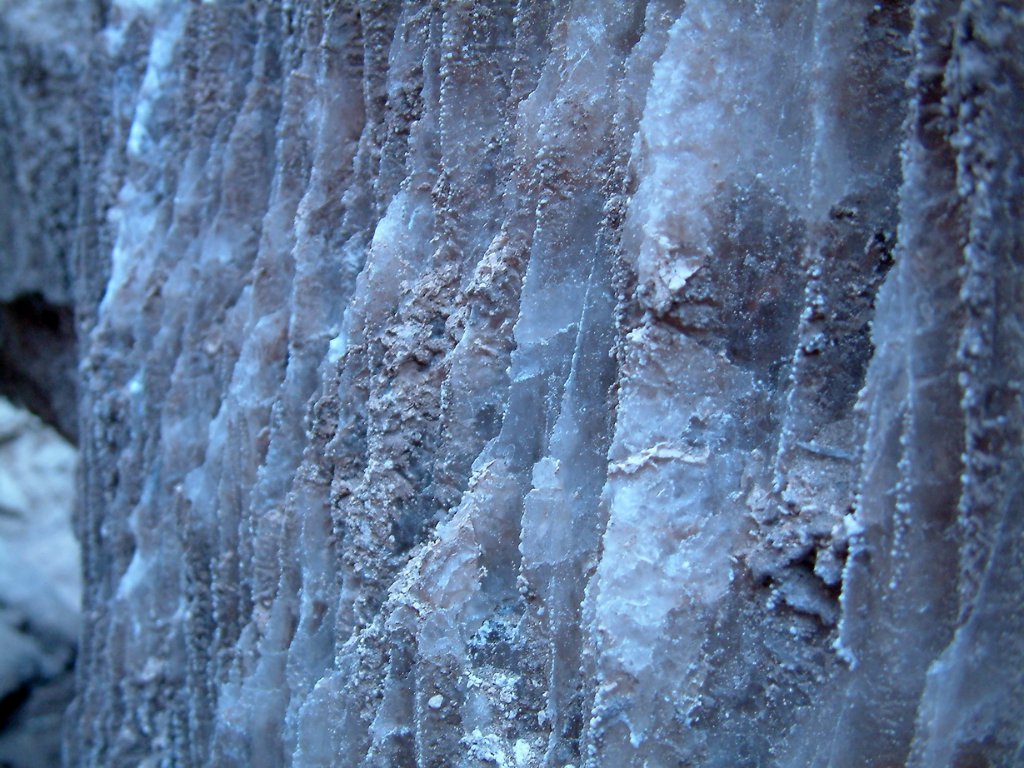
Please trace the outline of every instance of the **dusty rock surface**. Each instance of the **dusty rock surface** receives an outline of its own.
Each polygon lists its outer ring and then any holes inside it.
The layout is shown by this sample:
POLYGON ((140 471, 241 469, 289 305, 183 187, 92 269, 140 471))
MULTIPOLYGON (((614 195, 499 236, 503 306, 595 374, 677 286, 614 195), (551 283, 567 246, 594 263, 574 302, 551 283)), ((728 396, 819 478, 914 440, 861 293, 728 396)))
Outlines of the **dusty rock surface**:
MULTIPOLYGON (((1010 766, 1024 763, 1024 515, 1022 511, 1024 13, 1017 4, 976 0, 739 0, 210 2, 9 0, 1 6, 3 75, 25 120, 6 121, 1 195, 28 208, 7 222, 11 242, 32 242, 74 204, 73 235, 58 251, 4 253, 5 264, 69 265, 69 291, 44 290, 35 277, 3 301, 72 302, 77 332, 77 436, 83 464, 76 526, 84 551, 85 587, 76 702, 68 717, 67 758, 72 765, 363 766, 1010 766), (13 130, 52 123, 74 127, 73 184, 36 205, 67 138, 13 130), (23 163, 38 144, 55 148, 39 184, 21 184, 23 163), (34 60, 74 90, 26 90, 25 67, 34 60), (77 51, 71 72, 57 67, 59 50, 77 51)), ((25 401, 40 377, 18 362, 11 390, 25 401)), ((47 325, 23 312, 18 327, 31 334, 47 325)), ((36 410, 67 411, 45 396, 36 410)))

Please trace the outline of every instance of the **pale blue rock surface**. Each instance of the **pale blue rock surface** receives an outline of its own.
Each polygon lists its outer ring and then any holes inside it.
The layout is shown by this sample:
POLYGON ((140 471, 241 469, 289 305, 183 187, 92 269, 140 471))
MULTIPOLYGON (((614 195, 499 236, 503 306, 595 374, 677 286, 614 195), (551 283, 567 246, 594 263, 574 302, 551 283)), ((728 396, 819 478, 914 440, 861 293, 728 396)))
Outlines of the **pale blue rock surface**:
MULTIPOLYGON (((711 0, 291 2, 107 0, 64 4, 79 20, 75 235, 66 248, 78 333, 78 440, 83 465, 77 521, 86 575, 76 701, 68 716, 66 761, 83 766, 774 766, 1011 766, 1024 764, 1024 517, 1022 502, 1024 13, 1013 4, 978 0, 721 2, 711 0)), ((24 24, 28 0, 8 0, 0 16, 24 24)))

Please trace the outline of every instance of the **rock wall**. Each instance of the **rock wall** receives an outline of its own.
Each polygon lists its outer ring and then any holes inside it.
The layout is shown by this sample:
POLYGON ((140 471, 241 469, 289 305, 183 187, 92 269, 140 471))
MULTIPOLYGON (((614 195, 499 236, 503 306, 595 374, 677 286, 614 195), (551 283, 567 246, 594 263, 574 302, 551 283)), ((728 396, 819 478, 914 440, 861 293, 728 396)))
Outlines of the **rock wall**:
MULTIPOLYGON (((4 28, 61 17, 80 52, 75 96, 61 114, 76 127, 74 236, 67 245, 78 329, 79 443, 83 464, 77 520, 86 582, 76 702, 67 719, 69 765, 366 766, 1004 766, 1024 764, 1024 521, 1022 493, 1024 14, 1016 4, 980 0, 600 1, 533 0, 184 2, 152 0, 8 0, 4 28)), ((28 140, 9 127, 3 171, 9 175, 28 140)), ((10 32, 2 52, 8 79, 21 65, 10 32)), ((32 215, 8 224, 31 240, 32 215)))

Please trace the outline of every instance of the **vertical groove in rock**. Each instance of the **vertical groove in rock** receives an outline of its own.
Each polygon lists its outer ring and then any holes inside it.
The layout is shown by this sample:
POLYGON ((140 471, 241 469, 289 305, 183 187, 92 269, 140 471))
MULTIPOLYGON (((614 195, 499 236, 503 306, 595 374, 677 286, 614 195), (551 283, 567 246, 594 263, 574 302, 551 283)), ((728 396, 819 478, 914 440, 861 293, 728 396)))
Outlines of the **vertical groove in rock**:
POLYGON ((1021 760, 1021 554, 1022 166, 1024 18, 1012 4, 962 0, 532 2, 448 0, 175 3, 168 0, 9 0, 0 11, 0 262, 13 275, 0 292, 0 384, 78 440, 83 464, 77 514, 86 582, 76 701, 67 719, 66 758, 73 765, 636 766, 1014 765, 1021 760))

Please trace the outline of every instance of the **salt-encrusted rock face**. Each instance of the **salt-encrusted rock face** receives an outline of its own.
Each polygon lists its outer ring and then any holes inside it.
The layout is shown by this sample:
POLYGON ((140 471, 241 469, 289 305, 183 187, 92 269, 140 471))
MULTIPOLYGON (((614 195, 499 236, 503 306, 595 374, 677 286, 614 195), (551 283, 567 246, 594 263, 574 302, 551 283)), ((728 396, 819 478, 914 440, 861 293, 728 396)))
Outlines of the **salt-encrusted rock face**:
POLYGON ((703 0, 184 3, 116 0, 81 4, 93 31, 80 88, 78 228, 74 256, 80 354, 82 483, 79 519, 87 579, 77 701, 69 716, 68 762, 78 765, 710 766, 1015 765, 1024 739, 1024 514, 1020 511, 1023 258, 1024 17, 1014 6, 977 0, 734 2, 703 0))

